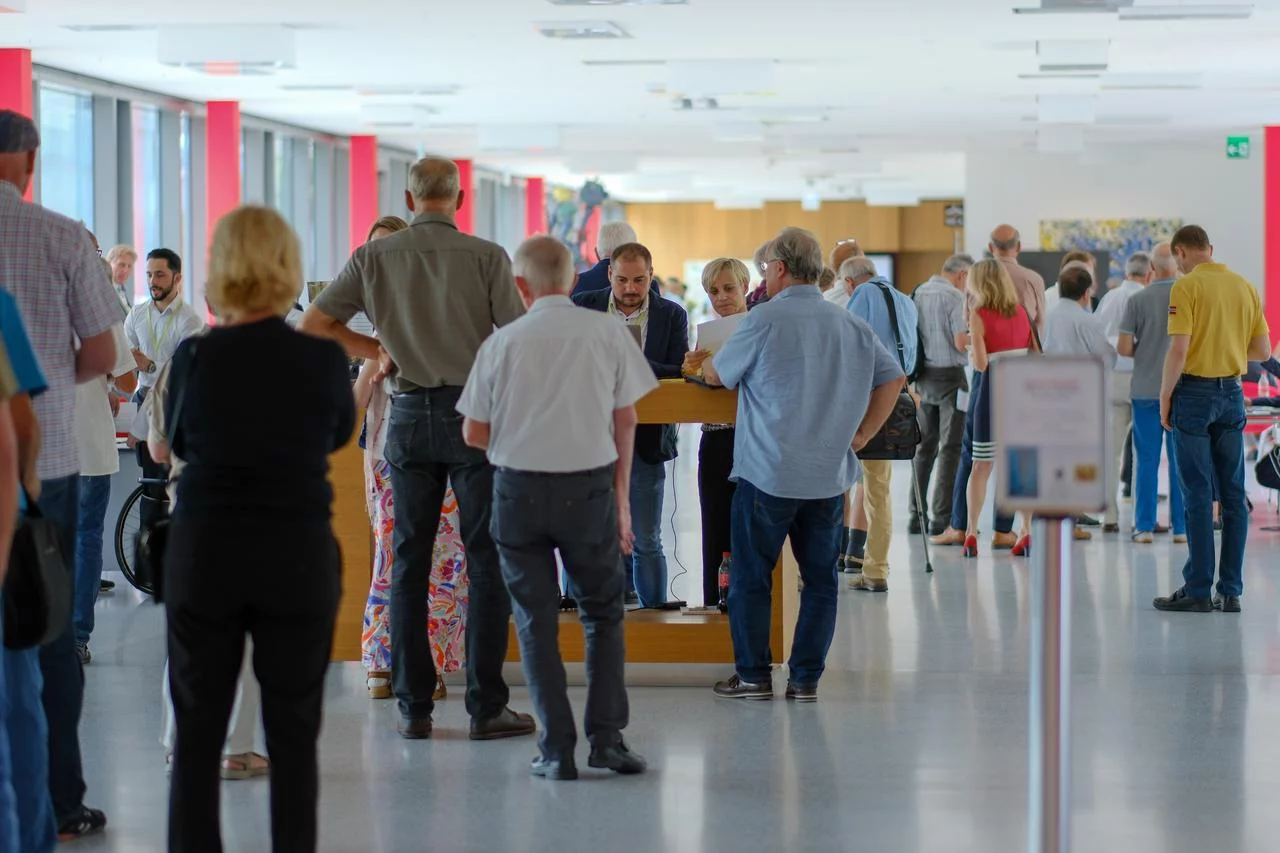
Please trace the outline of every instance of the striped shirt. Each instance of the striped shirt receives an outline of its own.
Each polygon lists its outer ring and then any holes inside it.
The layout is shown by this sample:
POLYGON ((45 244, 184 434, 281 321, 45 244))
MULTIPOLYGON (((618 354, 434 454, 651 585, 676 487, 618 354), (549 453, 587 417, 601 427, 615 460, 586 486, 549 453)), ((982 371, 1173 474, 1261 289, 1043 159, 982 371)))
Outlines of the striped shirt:
POLYGON ((15 297, 48 385, 48 391, 33 401, 43 440, 36 471, 42 480, 60 479, 80 473, 74 426, 76 376, 74 339, 88 339, 103 334, 121 322, 121 309, 107 273, 85 228, 75 221, 23 200, 16 186, 0 180, 0 286, 15 297))
POLYGON ((934 368, 965 367, 969 361, 967 353, 956 349, 955 336, 967 332, 968 325, 965 293, 942 276, 935 276, 916 289, 912 297, 917 305, 925 366, 934 368))

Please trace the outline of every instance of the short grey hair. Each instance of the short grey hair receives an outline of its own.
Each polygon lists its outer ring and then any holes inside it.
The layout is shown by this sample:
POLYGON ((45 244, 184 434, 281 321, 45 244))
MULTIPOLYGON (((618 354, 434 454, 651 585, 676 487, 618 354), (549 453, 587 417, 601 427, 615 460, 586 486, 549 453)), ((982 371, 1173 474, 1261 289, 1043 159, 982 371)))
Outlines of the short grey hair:
POLYGON ((633 227, 624 221, 610 221, 601 224, 598 231, 596 245, 596 250, 600 258, 611 257, 616 249, 626 244, 638 242, 637 235, 633 227))
POLYGON ((116 260, 123 258, 131 258, 136 262, 138 258, 138 253, 130 246, 126 244, 118 244, 110 249, 104 258, 110 264, 114 264, 116 260))
POLYGON ((942 273, 953 274, 969 270, 974 266, 975 260, 970 254, 960 253, 950 256, 943 264, 941 269, 942 273))
POLYGON ((815 235, 809 231, 795 227, 788 227, 783 230, 771 244, 771 254, 775 257, 765 260, 778 260, 783 262, 792 280, 802 284, 817 284, 825 265, 822 247, 815 235))
POLYGON ((770 259, 772 254, 772 241, 767 241, 759 246, 756 250, 753 256, 753 262, 757 271, 762 273, 764 267, 770 259))
POLYGON ((841 265, 838 276, 842 279, 856 279, 876 276, 878 272, 874 261, 865 256, 854 256, 844 261, 841 265))
POLYGON ((1152 272, 1153 265, 1151 256, 1145 252, 1138 252, 1130 256, 1126 264, 1126 276, 1131 277, 1144 278, 1152 272))
POLYGON ((1164 241, 1153 247, 1151 255, 1152 266, 1157 274, 1167 278, 1175 276, 1178 272, 1177 259, 1173 254, 1169 241, 1164 241))
POLYGON ((552 236, 538 235, 523 242, 516 251, 513 261, 513 273, 526 281, 536 295, 544 295, 567 292, 573 285, 575 271, 571 252, 562 242, 552 236))
POLYGON ((461 190, 459 170, 455 162, 446 158, 426 157, 414 163, 410 169, 408 190, 414 199, 425 201, 452 200, 457 198, 461 190))

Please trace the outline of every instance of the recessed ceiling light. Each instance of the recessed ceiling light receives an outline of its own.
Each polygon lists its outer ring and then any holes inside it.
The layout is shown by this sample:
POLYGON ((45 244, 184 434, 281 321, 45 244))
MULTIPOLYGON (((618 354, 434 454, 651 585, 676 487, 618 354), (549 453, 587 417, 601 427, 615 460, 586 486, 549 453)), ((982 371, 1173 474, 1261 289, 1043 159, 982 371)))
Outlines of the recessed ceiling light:
POLYGON ((629 33, 616 23, 604 21, 562 21, 560 22, 543 22, 535 23, 535 28, 544 36, 550 38, 573 40, 602 39, 630 39, 629 33))

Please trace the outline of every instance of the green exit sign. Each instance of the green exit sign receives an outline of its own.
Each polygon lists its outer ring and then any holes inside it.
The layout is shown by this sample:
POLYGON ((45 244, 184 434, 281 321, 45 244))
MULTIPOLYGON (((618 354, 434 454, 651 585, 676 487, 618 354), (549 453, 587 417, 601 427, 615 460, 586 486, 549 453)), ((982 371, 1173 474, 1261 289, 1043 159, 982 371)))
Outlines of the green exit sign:
POLYGON ((1226 144, 1227 159, 1248 159, 1250 156, 1250 138, 1247 136, 1228 136, 1226 144))

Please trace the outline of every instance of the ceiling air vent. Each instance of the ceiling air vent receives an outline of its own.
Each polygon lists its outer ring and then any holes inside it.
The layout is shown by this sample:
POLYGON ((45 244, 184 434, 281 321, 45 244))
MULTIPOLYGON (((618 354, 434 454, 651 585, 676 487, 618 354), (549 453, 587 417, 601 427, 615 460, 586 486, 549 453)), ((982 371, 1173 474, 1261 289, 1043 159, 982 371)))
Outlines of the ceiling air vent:
POLYGON ((1188 3, 1177 0, 1148 0, 1119 10, 1120 20, 1127 21, 1235 20, 1247 19, 1252 16, 1255 4, 1220 0, 1213 2, 1209 0, 1192 0, 1188 3))
POLYGON ((1042 0, 1038 6, 1022 7, 1015 7, 1012 11, 1016 14, 1056 14, 1073 13, 1112 14, 1133 4, 1134 0, 1042 0))
POLYGON ((623 39, 631 38, 629 33, 616 23, 604 21, 560 21, 535 23, 535 28, 543 37, 566 40, 623 39))

